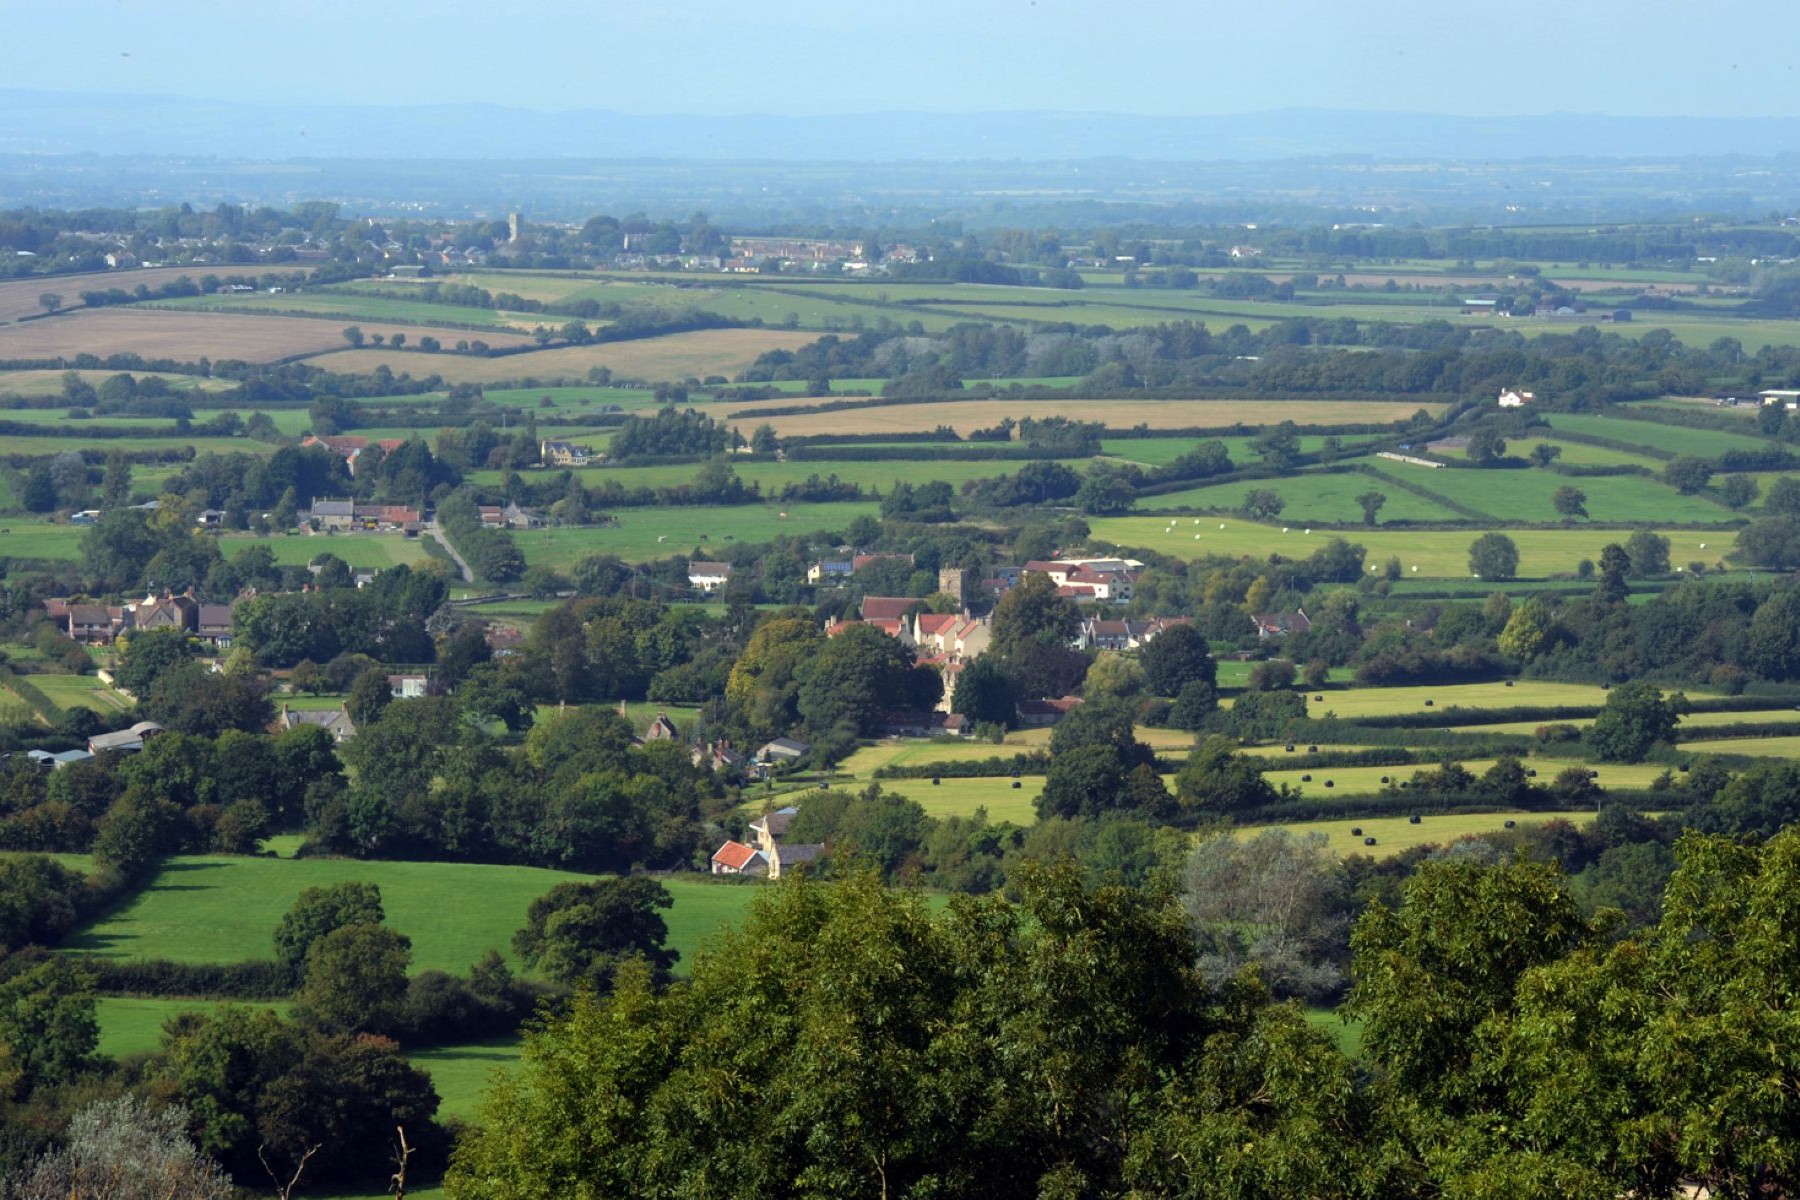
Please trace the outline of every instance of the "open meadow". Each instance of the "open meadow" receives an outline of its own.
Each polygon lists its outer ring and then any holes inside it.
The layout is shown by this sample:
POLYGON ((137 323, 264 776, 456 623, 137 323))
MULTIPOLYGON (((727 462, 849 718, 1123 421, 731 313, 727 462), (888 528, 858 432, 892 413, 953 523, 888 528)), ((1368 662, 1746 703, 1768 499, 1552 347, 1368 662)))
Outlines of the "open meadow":
MULTIPOLYGON (((1314 529, 1309 536, 1299 528, 1262 524, 1239 518, 1180 518, 1171 531, 1167 517, 1128 516, 1091 519, 1092 536, 1127 549, 1140 548, 1187 559, 1210 555, 1266 557, 1271 551, 1302 558, 1329 537, 1340 537, 1366 548, 1368 564, 1378 567, 1390 557, 1399 558, 1404 575, 1469 579, 1469 545, 1486 530, 1480 527, 1450 530, 1314 529)), ((1603 545, 1627 540, 1633 531, 1586 526, 1553 530, 1499 528, 1516 544, 1520 554, 1519 577, 1526 579, 1573 573, 1582 559, 1598 560, 1603 545)), ((1723 558, 1735 544, 1735 531, 1655 530, 1671 540, 1671 560, 1679 564, 1698 559, 1711 563, 1723 558)))
MULTIPOLYGON (((272 957, 272 931, 304 888, 348 881, 375 882, 381 889, 387 924, 413 940, 413 969, 464 972, 490 948, 499 952, 520 969, 511 951, 511 937, 524 923, 528 904, 560 883, 585 881, 594 876, 535 868, 470 864, 210 856, 170 858, 148 887, 116 911, 68 938, 62 949, 122 960, 164 958, 179 962, 240 961, 272 957)), ((702 875, 663 879, 677 902, 665 915, 672 945, 690 962, 707 935, 737 920, 754 889, 742 885, 710 882, 702 875)))
POLYGON ((753 544, 768 542, 775 537, 844 530, 858 516, 876 516, 879 506, 871 500, 813 504, 668 507, 618 510, 615 526, 515 531, 513 539, 529 563, 566 571, 587 554, 616 555, 630 562, 650 561, 678 554, 721 552, 734 542, 753 544))

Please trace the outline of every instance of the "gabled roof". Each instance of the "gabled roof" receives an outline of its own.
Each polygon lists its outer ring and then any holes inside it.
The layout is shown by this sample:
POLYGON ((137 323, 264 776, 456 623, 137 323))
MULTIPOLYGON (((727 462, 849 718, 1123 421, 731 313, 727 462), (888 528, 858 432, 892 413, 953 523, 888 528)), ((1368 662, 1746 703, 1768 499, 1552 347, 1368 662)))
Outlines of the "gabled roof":
POLYGON ((689 578, 700 576, 729 577, 732 572, 732 566, 727 563, 712 561, 699 561, 690 561, 689 568, 689 578))
POLYGON ((924 613, 917 618, 917 626, 921 635, 934 635, 952 630, 961 622, 959 614, 946 614, 924 613))
POLYGON ((877 597, 872 596, 863 598, 860 614, 865 621, 898 620, 903 616, 908 608, 920 603, 919 599, 908 597, 877 597))
POLYGON ((748 845, 734 841, 728 841, 711 856, 712 862, 734 871, 742 871, 764 858, 761 851, 748 845))

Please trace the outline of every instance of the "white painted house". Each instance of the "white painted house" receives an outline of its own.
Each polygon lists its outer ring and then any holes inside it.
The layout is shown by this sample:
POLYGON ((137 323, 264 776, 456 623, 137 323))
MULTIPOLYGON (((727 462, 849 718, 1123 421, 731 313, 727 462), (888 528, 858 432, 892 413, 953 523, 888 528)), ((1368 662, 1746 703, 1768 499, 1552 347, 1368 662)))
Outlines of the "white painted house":
POLYGON ((1508 389, 1499 394, 1498 401, 1499 408, 1512 408, 1521 407, 1536 399, 1533 392, 1508 389))

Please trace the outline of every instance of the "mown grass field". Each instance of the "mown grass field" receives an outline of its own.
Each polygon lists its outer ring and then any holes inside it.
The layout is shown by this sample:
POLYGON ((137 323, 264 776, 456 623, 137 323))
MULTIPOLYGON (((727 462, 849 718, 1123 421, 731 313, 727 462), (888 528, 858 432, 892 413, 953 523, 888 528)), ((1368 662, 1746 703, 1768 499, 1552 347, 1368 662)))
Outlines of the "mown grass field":
POLYGON ((123 711, 131 707, 131 702, 120 693, 93 676, 62 675, 34 675, 29 677, 29 682, 40 690, 62 711, 81 706, 106 715, 123 711))
POLYGON ((1453 509, 1359 473, 1332 473, 1308 472, 1280 479, 1218 484, 1159 495, 1139 497, 1137 508, 1146 509, 1235 511, 1242 508, 1247 494, 1253 490, 1272 490, 1286 502, 1279 518, 1288 522, 1310 522, 1351 524, 1362 521, 1362 509, 1355 497, 1374 490, 1388 497, 1377 515, 1380 521, 1446 522, 1463 519, 1453 509))
MULTIPOLYGON (((1735 518, 1734 512, 1704 494, 1685 496, 1656 479, 1637 475, 1570 477, 1538 469, 1450 469, 1400 474, 1408 469, 1402 465, 1383 463, 1378 468, 1384 475, 1397 476, 1500 521, 1552 522, 1564 519, 1554 508, 1553 496, 1560 487, 1571 486, 1586 494, 1587 520, 1602 522, 1724 522, 1735 518)), ((1279 493, 1290 481, 1283 480, 1274 486, 1279 493)), ((1390 490, 1390 505, 1396 499, 1390 490)))
MULTIPOLYGON (((1800 758, 1800 736, 1779 736, 1733 739, 1713 739, 1684 742, 1679 747, 1683 753, 1700 754, 1727 754, 1777 758, 1800 758)), ((1787 716, 1800 715, 1791 713, 1787 716)))
MULTIPOLYGON (((1091 519, 1092 536, 1128 548, 1142 548, 1190 560, 1207 555, 1266 557, 1271 548, 1282 545, 1280 525, 1260 524, 1239 518, 1204 518, 1199 526, 1178 523, 1172 532, 1163 517, 1130 516, 1091 519)), ((1400 560, 1403 574, 1469 580, 1468 546, 1486 530, 1474 527, 1458 530, 1313 530, 1314 540, 1337 535, 1365 547, 1369 564, 1378 566, 1393 556, 1400 560)), ((1495 527, 1515 542, 1520 554, 1519 577, 1528 580, 1573 572, 1582 558, 1597 561, 1603 545, 1626 540, 1632 531, 1585 526, 1551 531, 1495 527)), ((1671 561, 1680 564, 1700 557, 1711 563, 1726 554, 1735 543, 1735 532, 1656 531, 1671 539, 1671 561)))
MULTIPOLYGON (((147 888, 120 909, 67 940, 64 949, 122 959, 165 958, 182 962, 234 961, 271 957, 273 929, 304 888, 355 880, 379 884, 389 925, 413 939, 413 970, 436 969, 461 973, 491 948, 512 959, 511 937, 523 924, 528 903, 560 883, 586 880, 593 876, 534 868, 463 864, 193 856, 171 859, 147 888)), ((753 892, 747 887, 712 884, 697 876, 665 880, 677 903, 666 915, 672 944, 690 962, 705 937, 736 920, 753 892)))
MULTIPOLYGON (((672 334, 630 341, 558 347, 493 358, 456 354, 429 355, 373 349, 339 350, 308 360, 325 370, 366 374, 385 364, 396 373, 408 372, 417 377, 436 373, 450 383, 485 383, 526 379, 584 381, 592 368, 605 366, 620 378, 662 381, 737 375, 767 350, 798 348, 816 339, 816 333, 759 329, 720 329, 672 334)), ((483 335, 481 339, 497 345, 493 336, 483 335)))
POLYGON ((1554 413, 1547 416, 1551 429, 1605 438, 1632 445, 1644 446, 1674 454, 1689 454, 1715 456, 1731 450, 1758 450, 1768 448, 1772 443, 1751 433, 1741 434, 1690 428, 1644 420, 1636 420, 1584 413, 1554 413))
MULTIPOLYGON (((1665 460, 1650 456, 1559 438, 1552 433, 1539 437, 1506 440, 1507 456, 1528 459, 1539 445, 1546 444, 1559 448, 1561 452, 1555 460, 1556 464, 1575 466, 1641 466, 1653 472, 1661 471, 1665 460)), ((1579 487, 1583 486, 1589 480, 1571 477, 1565 481, 1579 487)))
POLYGON ((871 500, 822 504, 706 506, 618 510, 616 528, 568 528, 516 531, 513 538, 529 563, 566 570, 588 554, 613 554, 633 563, 698 551, 701 558, 724 551, 732 542, 763 544, 780 535, 790 536, 824 530, 843 531, 858 515, 876 516, 879 505, 871 500))

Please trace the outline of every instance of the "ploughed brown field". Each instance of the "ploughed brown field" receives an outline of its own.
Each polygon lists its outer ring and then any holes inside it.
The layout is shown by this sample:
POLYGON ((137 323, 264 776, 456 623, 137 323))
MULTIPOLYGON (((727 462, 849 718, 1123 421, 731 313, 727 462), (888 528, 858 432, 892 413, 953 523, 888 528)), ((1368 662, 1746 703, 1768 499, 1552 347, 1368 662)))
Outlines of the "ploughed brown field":
MULTIPOLYGON (((114 307, 77 311, 49 319, 0 327, 0 360, 68 358, 84 353, 103 356, 134 352, 145 357, 193 361, 201 357, 266 362, 297 355, 323 353, 344 345, 341 322, 322 319, 114 307)), ((394 369, 424 374, 442 357, 380 351, 382 358, 393 361, 394 369)), ((413 344, 422 336, 444 337, 443 329, 356 322, 367 334, 404 332, 413 344)), ((527 344, 529 337, 484 331, 480 338, 494 346, 527 344)))

